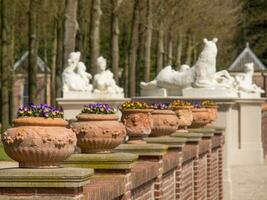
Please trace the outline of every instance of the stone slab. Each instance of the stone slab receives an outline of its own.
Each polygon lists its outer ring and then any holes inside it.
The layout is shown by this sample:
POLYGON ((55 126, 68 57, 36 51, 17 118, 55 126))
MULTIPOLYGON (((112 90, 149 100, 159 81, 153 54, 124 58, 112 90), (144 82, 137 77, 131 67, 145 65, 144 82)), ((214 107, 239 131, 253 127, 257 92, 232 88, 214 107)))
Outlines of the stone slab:
POLYGON ((154 87, 156 88, 141 88, 141 96, 168 96, 167 94, 167 90, 164 88, 154 87))
POLYGON ((186 138, 181 137, 177 138, 179 137, 176 138, 168 136, 164 136, 166 137, 154 137, 148 138, 150 137, 143 139, 148 143, 150 144, 154 143, 168 145, 168 148, 181 148, 185 145, 186 141, 186 138))
POLYGON ((215 129, 211 128, 197 128, 195 129, 188 129, 189 132, 198 133, 204 134, 203 135, 203 137, 213 137, 214 135, 215 129))
POLYGON ((239 95, 235 92, 231 90, 222 88, 185 88, 187 89, 183 89, 182 93, 183 95, 181 96, 188 98, 237 98, 238 96, 239 95))
POLYGON ((79 187, 86 185, 89 181, 90 177, 94 174, 94 169, 66 168, 42 169, 13 168, 7 168, 5 169, 0 169, 0 187, 6 187, 17 188, 21 187, 30 188, 28 187, 35 188, 48 188, 79 187))
POLYGON ((210 128, 214 129, 214 133, 216 134, 220 133, 221 134, 225 132, 225 127, 219 126, 212 126, 214 125, 210 126, 210 128))
POLYGON ((124 95, 122 94, 99 94, 93 93, 89 91, 67 91, 63 92, 63 98, 80 99, 124 99, 124 95))
POLYGON ((84 168, 103 169, 130 169, 135 165, 135 161, 138 159, 138 155, 129 153, 109 153, 107 154, 72 154, 68 159, 63 162, 63 165, 67 167, 79 167, 84 168))
POLYGON ((84 200, 85 198, 86 197, 82 194, 74 196, 65 196, 53 195, 45 196, 41 195, 27 196, 8 195, 0 195, 0 200, 84 200))
POLYGON ((115 151, 120 152, 124 152, 136 154, 140 156, 162 156, 167 153, 168 147, 167 145, 157 144, 120 144, 115 150, 115 151))
POLYGON ((189 133, 177 132, 172 134, 171 133, 171 137, 186 138, 186 142, 198 142, 202 140, 200 139, 204 136, 200 133, 188 132, 189 133))
POLYGON ((249 98, 247 99, 256 98, 261 98, 261 93, 257 92, 253 93, 250 93, 239 91, 239 97, 242 98, 249 98))

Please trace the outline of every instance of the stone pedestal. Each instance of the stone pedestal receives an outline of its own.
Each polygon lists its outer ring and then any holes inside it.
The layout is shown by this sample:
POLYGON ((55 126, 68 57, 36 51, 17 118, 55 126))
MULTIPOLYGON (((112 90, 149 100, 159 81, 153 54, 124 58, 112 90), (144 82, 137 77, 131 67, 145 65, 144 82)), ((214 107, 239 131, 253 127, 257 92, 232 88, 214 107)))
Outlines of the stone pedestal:
POLYGON ((115 148, 116 153, 117 152, 124 152, 136 154, 140 156, 149 156, 147 157, 154 156, 162 156, 167 152, 168 148, 168 146, 167 145, 157 144, 122 144, 115 148))
POLYGON ((65 168, 45 169, 34 169, 12 168, 5 169, 0 169, 0 199, 13 200, 21 199, 26 200, 37 199, 44 200, 51 199, 74 200, 80 200, 85 198, 83 192, 83 187, 90 182, 90 177, 93 175, 94 171, 93 169, 65 168))
POLYGON ((117 108, 123 103, 126 101, 131 100, 129 99, 124 98, 118 99, 92 99, 86 98, 82 99, 76 98, 58 98, 57 101, 59 105, 63 108, 64 112, 64 118, 68 120, 72 120, 77 118, 74 118, 80 113, 84 105, 89 104, 99 103, 104 104, 108 104, 112 106, 113 107, 117 108))
POLYGON ((64 167, 72 167, 89 168, 93 168, 98 170, 100 169, 111 170, 115 170, 130 169, 135 165, 135 161, 138 159, 138 155, 134 154, 126 153, 110 153, 106 154, 72 154, 68 159, 63 162, 64 167))
POLYGON ((187 89, 183 89, 182 94, 183 97, 188 98, 204 98, 202 97, 208 98, 206 97, 215 98, 237 98, 238 96, 239 95, 235 92, 228 89, 218 88, 211 89, 207 88, 185 88, 187 89))

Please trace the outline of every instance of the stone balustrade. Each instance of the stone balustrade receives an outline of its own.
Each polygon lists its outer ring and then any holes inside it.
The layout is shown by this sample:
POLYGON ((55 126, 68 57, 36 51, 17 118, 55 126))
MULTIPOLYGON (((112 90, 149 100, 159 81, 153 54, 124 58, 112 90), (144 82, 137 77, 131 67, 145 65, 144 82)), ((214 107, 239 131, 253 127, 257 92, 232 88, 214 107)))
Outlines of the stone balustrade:
POLYGON ((65 168, 53 169, 50 174, 50 178, 48 171, 51 169, 19 169, 14 173, 8 169, 0 170, 0 199, 25 200, 35 199, 42 200, 54 199, 63 200, 176 200, 194 199, 217 200, 223 199, 223 146, 224 142, 223 129, 215 128, 195 129, 189 130, 189 133, 176 133, 168 137, 146 138, 147 144, 123 144, 116 148, 114 153, 106 154, 74 154, 62 164, 65 168), (60 178, 54 175, 58 173, 61 174, 60 178), (78 167, 81 172, 81 174, 77 174, 78 167), (7 180, 7 172, 10 178, 7 180))

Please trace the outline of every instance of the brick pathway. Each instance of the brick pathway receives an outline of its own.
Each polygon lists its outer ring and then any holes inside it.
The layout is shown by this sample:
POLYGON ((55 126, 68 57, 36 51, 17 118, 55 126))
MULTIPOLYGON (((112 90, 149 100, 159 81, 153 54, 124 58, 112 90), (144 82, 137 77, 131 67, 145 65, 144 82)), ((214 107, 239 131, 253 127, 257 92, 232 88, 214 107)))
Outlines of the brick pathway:
POLYGON ((231 171, 233 179, 233 200, 267 200, 267 162, 266 160, 264 165, 237 166, 233 167, 232 166, 232 171, 231 171))

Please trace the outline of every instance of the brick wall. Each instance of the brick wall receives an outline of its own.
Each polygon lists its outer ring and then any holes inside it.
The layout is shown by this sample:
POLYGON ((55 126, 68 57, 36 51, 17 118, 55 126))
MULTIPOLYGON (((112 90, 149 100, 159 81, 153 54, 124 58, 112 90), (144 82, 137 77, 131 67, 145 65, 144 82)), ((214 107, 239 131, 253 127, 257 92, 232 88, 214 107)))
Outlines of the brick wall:
POLYGON ((222 158, 223 137, 220 133, 209 138, 203 138, 200 142, 186 143, 184 147, 175 149, 169 149, 167 153, 159 156, 139 157, 139 159, 131 169, 123 170, 95 170, 95 173, 88 184, 82 187, 76 188, 57 189, 53 188, 46 189, 26 188, 15 189, 7 188, 0 188, 0 200, 3 195, 15 200, 24 196, 24 199, 31 199, 31 197, 40 195, 43 197, 59 196, 63 199, 64 195, 67 199, 92 200, 182 200, 219 200, 223 199, 222 174, 223 163, 222 158))

